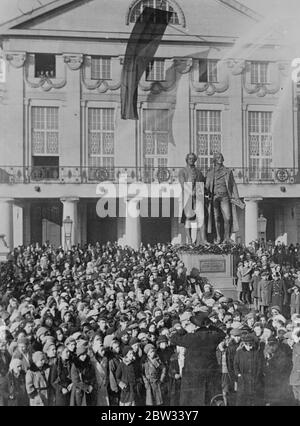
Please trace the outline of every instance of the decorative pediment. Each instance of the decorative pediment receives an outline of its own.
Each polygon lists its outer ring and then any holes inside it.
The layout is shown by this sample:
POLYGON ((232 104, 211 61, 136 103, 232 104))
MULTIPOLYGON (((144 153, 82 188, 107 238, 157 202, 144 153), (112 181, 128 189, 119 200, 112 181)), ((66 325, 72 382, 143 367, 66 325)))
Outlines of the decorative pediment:
MULTIPOLYGON (((13 29, 14 33, 28 31, 28 34, 46 31, 53 37, 60 37, 71 32, 80 34, 84 31, 95 36, 107 32, 116 33, 117 28, 121 35, 128 33, 128 24, 130 20, 130 15, 134 8, 138 7, 141 0, 114 0, 106 1, 104 6, 101 0, 57 0, 40 7, 27 14, 12 20, 0 26, 0 34, 4 34, 13 29)), ((205 34, 209 36, 239 36, 247 29, 251 28, 260 19, 259 15, 235 0, 190 0, 186 2, 182 0, 165 0, 178 16, 178 25, 169 25, 166 32, 166 36, 170 33, 179 35, 178 29, 186 26, 189 34, 205 34)))

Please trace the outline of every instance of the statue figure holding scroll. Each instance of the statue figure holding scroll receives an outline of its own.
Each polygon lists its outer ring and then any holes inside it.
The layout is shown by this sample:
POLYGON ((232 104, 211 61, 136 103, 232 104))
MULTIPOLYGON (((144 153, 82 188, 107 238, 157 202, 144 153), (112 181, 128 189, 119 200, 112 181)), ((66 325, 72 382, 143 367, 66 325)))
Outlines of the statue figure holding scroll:
POLYGON ((197 229, 196 245, 207 244, 205 228, 205 216, 204 201, 205 179, 200 169, 196 167, 197 156, 193 153, 189 153, 186 157, 186 167, 180 170, 179 175, 179 180, 182 190, 183 209, 181 221, 185 226, 185 232, 188 244, 192 244, 192 230, 193 228, 197 229))
POLYGON ((214 154, 212 169, 211 167, 208 172, 206 178, 206 188, 208 191, 209 196, 208 217, 208 222, 207 233, 212 234, 215 229, 216 238, 215 242, 218 244, 222 242, 231 242, 230 237, 232 233, 236 233, 239 229, 237 217, 236 206, 244 209, 244 204, 239 198, 238 190, 233 175, 232 170, 224 166, 224 156, 220 153, 214 154), (223 225, 223 239, 222 236, 222 223, 223 225))

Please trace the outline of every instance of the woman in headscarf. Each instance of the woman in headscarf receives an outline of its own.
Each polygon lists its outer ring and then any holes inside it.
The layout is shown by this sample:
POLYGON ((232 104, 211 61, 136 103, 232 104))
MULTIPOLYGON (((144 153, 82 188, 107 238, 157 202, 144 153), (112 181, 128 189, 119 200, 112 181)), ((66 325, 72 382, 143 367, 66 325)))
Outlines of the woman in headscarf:
POLYGON ((9 367, 9 371, 6 377, 7 403, 8 406, 29 406, 29 401, 28 396, 26 391, 25 376, 25 372, 22 367, 23 367, 21 359, 12 359, 9 367))
POLYGON ((53 366, 51 370, 50 381, 52 387, 55 391, 55 406, 70 406, 70 396, 72 387, 71 374, 71 370, 70 351, 65 345, 62 350, 61 354, 57 361, 53 366))
POLYGON ((42 351, 38 351, 33 354, 32 359, 32 364, 30 368, 26 373, 26 387, 27 393, 29 397, 30 406, 49 406, 49 368, 46 362, 46 356, 42 351))

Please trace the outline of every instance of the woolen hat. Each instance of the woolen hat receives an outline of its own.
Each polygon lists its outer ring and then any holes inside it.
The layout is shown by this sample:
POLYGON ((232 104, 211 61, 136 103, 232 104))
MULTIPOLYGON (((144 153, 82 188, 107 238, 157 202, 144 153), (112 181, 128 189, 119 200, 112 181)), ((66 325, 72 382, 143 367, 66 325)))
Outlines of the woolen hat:
POLYGON ((149 351, 156 348, 155 347, 153 344, 149 343, 145 345, 144 350, 145 354, 148 354, 149 351))
POLYGON ((242 338, 243 342, 246 343, 253 343, 255 342, 255 338, 254 335, 250 334, 245 334, 242 338))
POLYGON ((43 359, 45 359, 45 356, 43 352, 39 351, 35 352, 34 352, 32 356, 32 359, 34 363, 35 364, 43 359))
POLYGON ((230 335, 233 336, 242 336, 243 332, 241 329, 234 328, 236 329, 233 329, 230 331, 230 335))
POLYGON ((157 344, 164 343, 162 342, 168 343, 168 338, 164 335, 160 335, 157 340, 157 344))
POLYGON ((39 338, 43 335, 48 332, 48 329, 45 327, 39 327, 36 333, 36 337, 39 338))
POLYGON ((128 345, 126 347, 125 345, 122 349, 122 354, 124 358, 128 353, 128 352, 132 350, 132 347, 128 345))
POLYGON ((76 354, 79 358, 80 355, 87 354, 88 350, 88 346, 87 342, 82 342, 77 346, 76 350, 76 354))
POLYGON ((199 327, 202 327, 205 321, 208 320, 208 314, 204 312, 200 312, 196 315, 191 317, 190 320, 191 323, 199 327))
POLYGON ((44 345, 43 348, 43 352, 46 353, 47 353, 51 346, 54 346, 55 348, 55 343, 51 341, 47 341, 44 345))
POLYGON ((130 346, 131 346, 135 344, 140 344, 140 342, 138 338, 134 337, 135 338, 131 338, 129 342, 130 346))

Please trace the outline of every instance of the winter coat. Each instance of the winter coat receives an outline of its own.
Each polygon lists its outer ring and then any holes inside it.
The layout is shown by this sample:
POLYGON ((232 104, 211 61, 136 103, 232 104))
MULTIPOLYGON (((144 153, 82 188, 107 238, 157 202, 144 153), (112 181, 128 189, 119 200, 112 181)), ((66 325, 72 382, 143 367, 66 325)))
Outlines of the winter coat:
POLYGON ((32 354, 28 352, 27 354, 22 353, 19 349, 17 349, 13 352, 12 357, 12 359, 19 359, 22 363, 22 368, 25 372, 29 369, 32 362, 32 354))
POLYGON ((182 373, 180 405, 193 406, 204 406, 220 389, 220 374, 216 354, 216 349, 220 342, 225 338, 225 334, 219 329, 213 326, 198 328, 195 333, 187 333, 180 331, 171 337, 171 344, 184 347, 186 348, 184 365, 182 373))
POLYGON ((293 292, 291 295, 290 302, 290 313, 291 317, 293 314, 300 314, 300 294, 297 295, 293 292))
POLYGON ((152 360, 147 359, 144 364, 144 380, 146 391, 146 405, 153 405, 157 406, 163 404, 161 385, 164 382, 166 374, 166 367, 158 357, 152 360))
POLYGON ((6 399, 5 395, 6 395, 5 391, 6 383, 6 376, 8 372, 10 363, 11 357, 8 351, 5 351, 4 354, 0 354, 0 406, 6 405, 6 399))
POLYGON ((180 402, 180 394, 181 382, 181 378, 175 378, 175 375, 180 375, 180 369, 178 359, 178 354, 175 350, 171 356, 168 370, 168 399, 167 404, 164 400, 164 405, 173 406, 178 407, 180 402))
POLYGON ((279 306, 282 311, 283 306, 286 302, 287 296, 286 287, 283 281, 284 280, 279 280, 275 281, 271 281, 270 284, 270 288, 271 306, 279 306))
POLYGON ((258 298, 258 284, 261 279, 260 276, 254 275, 252 278, 251 282, 252 288, 253 289, 252 292, 252 297, 254 298, 258 298))
POLYGON ((234 365, 234 360, 238 347, 239 349, 240 344, 232 340, 230 340, 230 341, 227 348, 226 349, 226 363, 228 371, 228 373, 232 386, 237 380, 237 378, 235 374, 234 365))
POLYGON ((264 362, 263 356, 261 352, 254 349, 248 352, 245 348, 242 348, 236 351, 234 361, 234 371, 238 381, 237 394, 237 405, 256 405, 254 401, 258 401, 262 391, 262 382, 264 362))
POLYGON ((99 406, 107 406, 109 405, 108 394, 108 360, 105 356, 101 359, 97 357, 97 355, 91 359, 95 372, 97 384, 97 400, 96 405, 99 406))
POLYGON ((121 382, 126 384, 126 387, 123 389, 121 389, 120 396, 120 403, 130 403, 135 402, 136 398, 136 382, 135 371, 133 363, 125 364, 124 361, 121 361, 117 368, 116 375, 116 379, 119 386, 121 382))
POLYGON ((270 306, 271 300, 271 296, 270 291, 271 289, 270 282, 266 280, 262 279, 263 280, 260 280, 258 284, 258 288, 257 292, 258 294, 259 304, 262 306, 270 306))
POLYGON ((56 364, 51 368, 50 377, 50 381, 51 385, 54 390, 54 398, 56 406, 70 406, 70 399, 71 391, 65 394, 61 391, 64 389, 67 389, 70 384, 72 383, 71 378, 71 365, 72 365, 70 361, 64 362, 59 358, 56 364))
POLYGON ((289 395, 289 378, 292 368, 292 352, 283 347, 282 343, 275 352, 269 359, 267 356, 265 367, 265 402, 272 404, 278 404, 282 403, 288 399, 289 395))
POLYGON ((118 393, 119 391, 118 382, 117 384, 116 376, 116 372, 119 365, 121 361, 121 359, 117 354, 110 359, 108 364, 109 366, 109 388, 111 392, 115 392, 118 393))
POLYGON ((26 373, 26 389, 29 399, 30 406, 49 406, 49 376, 50 370, 48 366, 47 366, 42 369, 38 369, 33 363, 30 369, 26 373))
POLYGON ((70 401, 70 406, 90 406, 95 405, 96 393, 96 382, 95 371, 90 359, 88 355, 83 363, 80 359, 75 359, 75 360, 71 367, 71 380, 73 384, 71 392, 70 401), (87 392, 90 385, 93 388, 91 393, 87 392))
POLYGON ((6 378, 6 382, 7 406, 29 406, 29 401, 28 396, 26 390, 25 376, 25 372, 21 371, 19 376, 17 378, 12 372, 8 372, 6 378))
POLYGON ((292 371, 290 377, 290 385, 293 386, 300 386, 300 342, 295 344, 294 343, 293 350, 293 356, 292 354, 293 366, 292 371))
POLYGON ((242 269, 240 266, 237 270, 237 287, 236 289, 238 293, 241 293, 242 291, 242 269))

